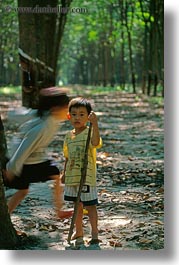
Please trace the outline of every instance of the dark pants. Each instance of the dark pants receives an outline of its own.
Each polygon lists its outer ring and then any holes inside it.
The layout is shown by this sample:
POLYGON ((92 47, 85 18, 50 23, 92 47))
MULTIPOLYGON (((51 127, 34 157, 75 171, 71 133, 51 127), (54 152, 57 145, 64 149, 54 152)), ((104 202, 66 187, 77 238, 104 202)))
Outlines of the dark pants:
POLYGON ((30 183, 43 182, 45 182, 51 179, 51 176, 55 175, 59 175, 59 170, 53 161, 49 160, 48 161, 42 162, 43 163, 24 165, 22 171, 22 172, 20 176, 15 176, 13 180, 10 182, 4 180, 4 185, 7 187, 17 189, 26 189, 29 187, 30 183))

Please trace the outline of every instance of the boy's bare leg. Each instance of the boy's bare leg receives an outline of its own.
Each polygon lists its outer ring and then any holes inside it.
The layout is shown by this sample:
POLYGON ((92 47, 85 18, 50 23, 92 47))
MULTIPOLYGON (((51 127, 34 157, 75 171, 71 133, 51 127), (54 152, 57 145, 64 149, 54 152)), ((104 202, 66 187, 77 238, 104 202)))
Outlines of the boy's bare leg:
POLYGON ((91 225, 91 231, 92 239, 98 239, 98 218, 96 205, 92 205, 90 206, 85 206, 85 207, 88 211, 89 220, 91 225))
POLYGON ((54 200, 56 213, 58 218, 62 219, 65 218, 70 218, 73 214, 73 210, 63 210, 61 209, 63 205, 63 187, 61 183, 61 181, 59 175, 55 175, 51 177, 54 181, 55 179, 54 192, 54 200))
POLYGON ((17 206, 18 206, 28 193, 29 191, 29 189, 21 189, 23 190, 18 190, 9 200, 7 204, 8 205, 9 213, 11 214, 17 206))
POLYGON ((71 240, 78 239, 76 238, 83 237, 83 222, 82 224, 83 220, 83 204, 80 202, 79 204, 78 211, 75 222, 75 227, 76 231, 73 234, 71 240))

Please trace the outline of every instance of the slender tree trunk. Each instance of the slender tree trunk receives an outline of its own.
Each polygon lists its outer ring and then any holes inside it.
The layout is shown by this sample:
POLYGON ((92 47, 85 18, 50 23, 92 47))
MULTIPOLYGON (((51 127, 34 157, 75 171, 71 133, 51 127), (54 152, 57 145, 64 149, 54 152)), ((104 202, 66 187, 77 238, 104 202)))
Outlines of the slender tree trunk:
MULTIPOLYGON (((121 81, 120 79, 120 84, 123 90, 125 87, 125 82, 126 84, 125 79, 125 63, 124 59, 125 55, 124 50, 124 42, 122 42, 121 46, 121 50, 120 63, 121 61, 120 66, 120 73, 121 79, 120 77, 121 81)), ((121 34, 121 39, 124 39, 124 33, 123 28, 121 34)))
POLYGON ((145 94, 146 94, 147 75, 148 69, 148 56, 149 52, 148 47, 149 40, 148 42, 149 31, 148 24, 150 24, 151 17, 147 18, 145 16, 145 6, 142 0, 140 0, 140 6, 144 23, 145 23, 144 34, 144 46, 143 61, 143 65, 142 82, 142 93, 145 94))
POLYGON ((106 76, 107 78, 106 73, 106 48, 104 44, 104 40, 102 43, 102 78, 101 82, 102 80, 102 84, 105 88, 107 84, 106 81, 106 76))
POLYGON ((135 76, 133 64, 132 53, 133 55, 132 49, 132 45, 131 34, 129 30, 127 30, 128 36, 129 53, 130 68, 131 72, 131 80, 133 89, 133 93, 136 93, 136 88, 135 83, 136 85, 135 76))
POLYGON ((89 81, 90 85, 96 85, 96 65, 97 67, 96 63, 95 56, 96 51, 96 47, 94 47, 91 45, 89 45, 88 55, 89 69, 89 81))
MULTIPOLYGON (((125 55, 124 48, 124 42, 122 42, 121 45, 120 62, 120 66, 119 73, 120 71, 119 77, 120 75, 120 80, 119 80, 121 88, 124 89, 125 87, 125 63, 124 59, 125 55)), ((120 13, 121 29, 121 39, 124 40, 124 35, 125 19, 125 15, 124 4, 124 0, 118 0, 120 9, 120 13)))
MULTIPOLYGON (((131 75, 131 81, 133 89, 133 93, 136 93, 136 83, 134 69, 133 63, 133 59, 132 42, 131 34, 133 22, 132 20, 133 20, 132 18, 129 26, 127 11, 128 9, 128 3, 126 3, 125 12, 125 23, 127 31, 128 40, 129 54, 130 69, 131 75)), ((132 14, 134 14, 133 6, 131 4, 132 10, 132 14)))
POLYGON ((143 63, 143 67, 142 82, 142 93, 145 94, 146 94, 146 90, 147 74, 148 65, 147 58, 148 46, 147 41, 148 31, 147 22, 145 22, 144 37, 144 48, 143 63))
POLYGON ((160 23, 158 23, 158 30, 159 42, 158 40, 159 48, 159 53, 160 51, 159 58, 159 75, 160 83, 162 87, 162 95, 164 98, 164 2, 163 0, 159 0, 159 19, 160 23))
POLYGON ((8 209, 5 196, 4 188, 1 170, 4 166, 5 161, 6 157, 7 148, 5 136, 4 129, 2 121, 0 116, 0 249, 13 249, 17 244, 18 240, 15 229, 14 228, 11 221, 10 216, 8 212, 8 209))
POLYGON ((158 76, 156 73, 154 76, 154 87, 153 96, 157 96, 157 90, 158 80, 158 76))
POLYGON ((111 44, 110 49, 110 66, 111 64, 110 71, 110 83, 111 87, 114 87, 115 83, 115 49, 111 47, 113 46, 111 44))
POLYGON ((148 74, 148 80, 147 91, 147 95, 150 96, 151 89, 152 79, 152 73, 149 69, 148 74))
POLYGON ((103 45, 101 44, 101 40, 99 43, 98 56, 98 76, 97 85, 102 85, 103 73, 102 75, 103 71, 103 60, 102 62, 103 56, 103 45))

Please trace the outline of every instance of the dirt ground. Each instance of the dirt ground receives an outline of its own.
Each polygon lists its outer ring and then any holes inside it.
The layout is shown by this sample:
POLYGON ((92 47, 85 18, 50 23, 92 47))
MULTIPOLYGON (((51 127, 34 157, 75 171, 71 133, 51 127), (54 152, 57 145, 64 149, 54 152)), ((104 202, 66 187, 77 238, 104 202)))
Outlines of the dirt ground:
MULTIPOLYGON (((27 236, 22 239, 18 249, 41 250, 70 250, 68 249, 86 250, 156 250, 164 248, 164 130, 163 126, 164 120, 164 113, 163 106, 155 103, 149 103, 147 97, 126 93, 116 92, 108 94, 101 94, 89 96, 89 91, 85 95, 91 98, 98 116, 101 135, 103 142, 103 147, 98 150, 97 159, 97 177, 99 201, 98 209, 99 219, 99 237, 102 242, 98 245, 89 246, 90 234, 90 228, 88 220, 88 216, 84 213, 84 242, 73 242, 69 245, 67 241, 71 219, 59 220, 56 217, 53 206, 53 182, 41 183, 31 185, 30 193, 17 209, 12 216, 12 221, 16 229, 26 232, 27 236)), ((5 97, 0 100, 1 112, 6 132, 8 145, 17 128, 8 122, 6 113, 8 109, 20 106, 21 102, 18 95, 14 98, 5 97)), ((50 146, 49 152, 58 163, 61 170, 62 169, 64 160, 62 153, 62 145, 65 133, 71 128, 68 121, 63 124, 61 129, 50 146)), ((14 190, 6 189, 5 191, 8 199, 14 192, 14 190)), ((71 208, 73 205, 65 203, 64 208, 71 208)))

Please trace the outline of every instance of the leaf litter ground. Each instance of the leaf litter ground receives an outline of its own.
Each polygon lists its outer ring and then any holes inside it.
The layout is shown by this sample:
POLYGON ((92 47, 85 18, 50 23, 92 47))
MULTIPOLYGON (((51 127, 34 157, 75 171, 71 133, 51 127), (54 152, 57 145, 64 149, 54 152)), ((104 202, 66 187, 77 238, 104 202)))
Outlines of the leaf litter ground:
MULTIPOLYGON (((115 92, 108 94, 98 94, 91 96, 87 94, 93 100, 94 108, 98 115, 101 135, 103 142, 103 147, 98 150, 97 161, 97 177, 99 200, 98 210, 99 216, 99 237, 101 241, 99 245, 87 245, 90 238, 90 228, 88 220, 88 216, 84 213, 84 242, 72 242, 72 245, 67 244, 67 240, 71 219, 59 220, 56 217, 53 206, 53 199, 52 195, 53 187, 53 182, 31 184, 30 193, 12 215, 12 222, 17 230, 21 230, 27 233, 27 237, 22 238, 21 243, 17 249, 42 250, 66 250, 71 249, 100 250, 156 250, 164 248, 164 131, 163 127, 164 113, 162 105, 149 103, 148 97, 127 93, 115 92)), ((5 127, 8 145, 13 137, 18 127, 9 123, 7 119, 7 110, 21 106, 21 100, 17 94, 15 97, 1 97, 1 113, 5 127)), ((69 122, 65 122, 49 148, 49 152, 57 162, 62 171, 64 159, 62 153, 62 145, 65 133, 71 128, 69 122)), ((15 190, 7 189, 5 190, 7 198, 13 194, 15 190)), ((64 208, 71 208, 73 205, 65 203, 64 208)))

